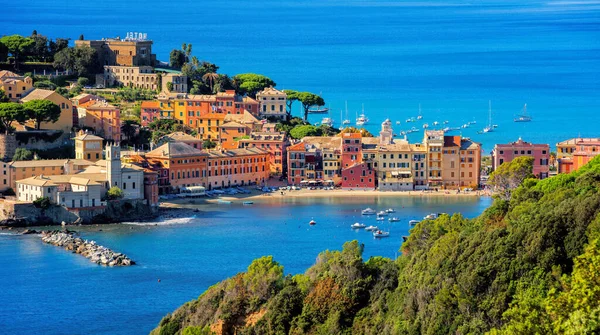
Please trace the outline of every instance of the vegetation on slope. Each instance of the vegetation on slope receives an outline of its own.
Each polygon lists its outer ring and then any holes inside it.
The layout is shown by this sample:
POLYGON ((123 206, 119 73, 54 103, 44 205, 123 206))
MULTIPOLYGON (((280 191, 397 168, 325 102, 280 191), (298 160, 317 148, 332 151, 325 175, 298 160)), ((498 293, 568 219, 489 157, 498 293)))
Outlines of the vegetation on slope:
POLYGON ((543 180, 526 179, 506 200, 499 197, 490 208, 477 218, 471 220, 455 214, 421 222, 412 230, 409 238, 402 246, 403 255, 395 261, 378 257, 362 262, 362 246, 355 241, 346 243, 341 251, 326 251, 320 254, 315 264, 303 274, 284 277, 282 267, 267 256, 252 263, 247 272, 239 274, 210 288, 197 300, 188 303, 163 319, 153 334, 440 334, 592 334, 600 332, 600 188, 600 157, 576 172, 543 180))

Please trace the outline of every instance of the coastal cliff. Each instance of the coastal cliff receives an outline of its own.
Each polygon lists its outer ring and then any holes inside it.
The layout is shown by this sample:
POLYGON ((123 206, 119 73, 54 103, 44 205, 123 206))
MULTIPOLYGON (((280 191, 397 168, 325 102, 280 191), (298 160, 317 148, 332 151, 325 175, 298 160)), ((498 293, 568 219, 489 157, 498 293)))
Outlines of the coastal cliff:
POLYGON ((459 214, 424 221, 416 225, 401 249, 402 255, 396 260, 374 257, 364 261, 362 257, 362 246, 356 241, 346 243, 341 251, 325 251, 319 255, 314 265, 303 274, 285 276, 282 266, 268 256, 253 261, 246 271, 212 286, 196 300, 187 303, 161 320, 153 335, 184 334, 475 334, 553 333, 592 334, 600 331, 600 237, 600 157, 577 171, 544 180, 527 179, 513 193, 509 200, 496 199, 492 206, 476 219, 466 219, 459 214))

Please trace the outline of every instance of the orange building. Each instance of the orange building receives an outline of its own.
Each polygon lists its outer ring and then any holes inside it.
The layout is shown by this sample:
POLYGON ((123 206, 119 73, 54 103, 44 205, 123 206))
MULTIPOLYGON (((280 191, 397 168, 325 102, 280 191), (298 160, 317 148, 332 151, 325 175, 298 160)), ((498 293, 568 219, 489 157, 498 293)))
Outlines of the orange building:
POLYGON ((251 129, 246 127, 240 123, 234 122, 227 122, 219 126, 219 144, 221 148, 226 149, 234 149, 238 148, 239 143, 238 141, 242 139, 250 136, 251 129))
POLYGON ((449 189, 454 189, 463 187, 477 188, 479 184, 481 165, 481 145, 466 138, 461 138, 461 136, 444 136, 444 142, 442 154, 442 179, 444 188, 449 189))
POLYGON ((208 168, 207 166, 208 189, 236 186, 255 185, 262 185, 269 177, 270 173, 268 152, 257 148, 249 148, 251 149, 215 150, 208 151, 208 168))
POLYGON ((575 138, 557 143, 558 173, 569 173, 577 170, 587 163, 597 155, 600 153, 600 138, 575 138))
POLYGON ((363 158, 362 151, 362 135, 359 133, 342 133, 342 170, 348 167, 353 166, 357 163, 361 163, 363 158))
POLYGON ((6 96, 13 102, 18 102, 20 98, 21 98, 27 94, 27 92, 33 89, 33 82, 32 78, 28 77, 23 77, 9 71, 0 71, 0 89, 4 90, 6 96))
POLYGON ((121 132, 120 109, 104 101, 94 100, 90 100, 90 101, 82 103, 77 106, 79 117, 79 126, 93 128, 96 134, 108 140, 119 142, 121 138, 121 132))
POLYGON ((168 170, 168 185, 160 185, 162 189, 161 193, 179 193, 180 187, 197 186, 206 186, 207 182, 206 176, 207 164, 207 154, 184 143, 178 142, 169 142, 144 155, 150 164, 159 164, 164 168, 168 170))
POLYGON ((249 138, 239 140, 239 148, 258 148, 269 152, 269 163, 272 174, 279 175, 287 171, 287 147, 289 146, 289 142, 285 133, 283 132, 254 132, 250 134, 249 138))

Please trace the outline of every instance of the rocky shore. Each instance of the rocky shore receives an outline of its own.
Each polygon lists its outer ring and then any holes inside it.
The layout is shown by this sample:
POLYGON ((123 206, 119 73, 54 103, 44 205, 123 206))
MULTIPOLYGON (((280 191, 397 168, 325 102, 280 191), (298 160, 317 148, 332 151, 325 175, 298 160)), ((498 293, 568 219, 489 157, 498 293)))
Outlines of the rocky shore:
POLYGON ((67 250, 81 255, 100 265, 111 266, 128 266, 133 265, 136 263, 122 253, 118 253, 111 250, 98 244, 94 241, 88 241, 78 237, 74 237, 72 232, 56 231, 44 231, 41 238, 43 242, 57 246, 63 247, 67 250))

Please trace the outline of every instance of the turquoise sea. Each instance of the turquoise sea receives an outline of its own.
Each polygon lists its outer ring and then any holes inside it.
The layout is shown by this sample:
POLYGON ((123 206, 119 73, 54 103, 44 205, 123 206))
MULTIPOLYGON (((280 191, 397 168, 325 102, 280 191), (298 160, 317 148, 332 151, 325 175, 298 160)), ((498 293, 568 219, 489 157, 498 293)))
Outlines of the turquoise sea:
POLYGON ((245 270, 253 259, 266 255, 273 255, 274 259, 284 265, 286 273, 302 273, 315 262, 318 253, 327 249, 340 249, 344 242, 356 239, 365 245, 364 258, 377 255, 394 258, 398 255, 403 235, 408 235, 408 219, 419 219, 432 212, 461 212, 467 217, 475 217, 491 204, 491 198, 459 197, 448 196, 435 198, 405 197, 358 197, 329 199, 274 199, 257 201, 253 206, 245 206, 239 203, 227 205, 199 205, 200 212, 193 219, 173 219, 140 225, 112 225, 85 227, 76 227, 84 238, 96 240, 100 244, 126 254, 139 264, 131 267, 109 268, 96 265, 85 258, 54 246, 43 244, 37 236, 28 235, 22 236, 6 235, 6 231, 0 232, 0 276, 2 283, 0 294, 0 334, 146 334, 157 325, 162 317, 184 303, 196 298, 206 289, 219 281, 245 270), (368 206, 380 210, 394 207, 401 222, 377 222, 374 217, 360 216, 360 210, 368 206), (390 238, 374 239, 369 232, 351 230, 350 225, 358 221, 390 231, 390 238), (318 223, 312 227, 307 224, 313 217, 318 223))
MULTIPOLYGON (((487 152, 496 144, 519 139, 554 144, 563 139, 579 136, 600 136, 596 125, 600 119, 600 3, 596 0, 536 0, 526 1, 506 0, 458 1, 454 0, 408 1, 373 0, 273 1, 219 1, 177 0, 173 1, 75 0, 28 0, 3 3, 0 34, 30 34, 33 29, 48 36, 78 38, 81 33, 88 39, 123 36, 129 31, 146 32, 154 42, 154 50, 160 60, 168 60, 168 52, 184 43, 193 43, 193 55, 218 64, 221 72, 231 74, 250 72, 262 73, 276 80, 278 88, 306 90, 322 94, 333 113, 331 117, 339 123, 340 111, 348 101, 349 117, 353 121, 363 104, 370 121, 368 130, 377 131, 384 118, 391 118, 397 131, 415 126, 421 130, 421 124, 403 124, 407 118, 417 115, 419 103, 426 123, 449 121, 448 126, 457 127, 469 121, 477 120, 477 126, 463 130, 462 134, 482 143, 487 152), (514 123, 513 118, 526 102, 534 121, 530 123, 514 123), (493 123, 498 125, 495 133, 477 134, 488 121, 488 100, 492 101, 493 123)), ((421 141, 423 131, 409 135, 410 141, 421 141)), ((318 123, 323 116, 314 116, 311 120, 318 123)))

